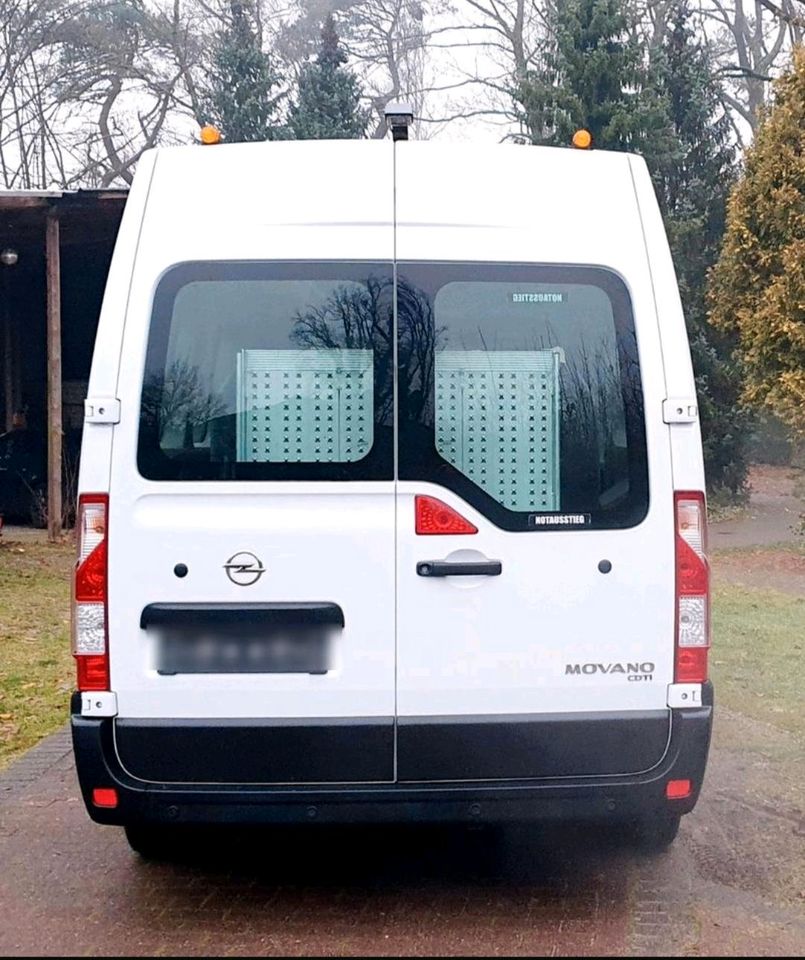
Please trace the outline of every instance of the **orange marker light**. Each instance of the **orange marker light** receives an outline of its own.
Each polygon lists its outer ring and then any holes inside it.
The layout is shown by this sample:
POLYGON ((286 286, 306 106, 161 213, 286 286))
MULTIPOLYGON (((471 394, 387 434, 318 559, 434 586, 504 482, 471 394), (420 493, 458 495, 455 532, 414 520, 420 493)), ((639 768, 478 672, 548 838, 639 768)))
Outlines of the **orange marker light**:
POLYGON ((575 148, 582 149, 590 149, 592 142, 592 137, 589 131, 585 129, 579 129, 573 134, 572 143, 575 148))
POLYGON ((202 145, 214 145, 220 143, 222 138, 221 133, 215 126, 208 124, 201 128, 199 135, 202 145))

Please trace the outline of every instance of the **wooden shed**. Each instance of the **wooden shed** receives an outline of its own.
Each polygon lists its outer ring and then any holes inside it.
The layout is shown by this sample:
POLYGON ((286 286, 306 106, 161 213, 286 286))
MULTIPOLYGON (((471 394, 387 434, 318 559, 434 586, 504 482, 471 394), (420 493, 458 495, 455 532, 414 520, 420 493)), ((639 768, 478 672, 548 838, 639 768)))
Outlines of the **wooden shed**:
POLYGON ((95 334, 110 260, 127 195, 125 190, 111 189, 67 191, 0 191, 0 353, 2 357, 2 389, 0 393, 0 434, 11 429, 15 413, 23 412, 28 426, 47 435, 47 478, 46 511, 49 539, 61 536, 63 516, 63 452, 65 435, 80 433, 95 334))

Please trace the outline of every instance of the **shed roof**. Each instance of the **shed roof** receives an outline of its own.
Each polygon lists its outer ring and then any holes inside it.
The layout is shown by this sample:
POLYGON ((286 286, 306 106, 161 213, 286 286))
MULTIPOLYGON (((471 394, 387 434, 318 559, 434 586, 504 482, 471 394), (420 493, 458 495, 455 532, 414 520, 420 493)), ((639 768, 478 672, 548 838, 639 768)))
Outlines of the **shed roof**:
POLYGON ((63 227, 62 243, 85 243, 92 240, 103 240, 116 232, 129 190, 118 188, 101 189, 55 190, 0 190, 0 246, 22 246, 37 244, 43 240, 45 218, 50 211, 56 212, 63 227))

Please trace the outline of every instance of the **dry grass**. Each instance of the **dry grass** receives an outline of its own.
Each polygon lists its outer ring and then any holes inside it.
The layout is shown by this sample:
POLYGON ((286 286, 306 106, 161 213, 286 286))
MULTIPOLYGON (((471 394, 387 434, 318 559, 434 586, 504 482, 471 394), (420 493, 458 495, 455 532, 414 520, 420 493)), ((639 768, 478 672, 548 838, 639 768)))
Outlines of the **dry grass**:
POLYGON ((713 647, 711 659, 713 677, 716 688, 716 703, 722 702, 731 709, 746 716, 772 724, 800 736, 805 735, 805 714, 802 710, 801 691, 805 670, 805 597, 768 589, 754 589, 734 584, 716 585, 713 600, 713 647))
POLYGON ((0 540, 0 768, 67 720, 74 674, 69 635, 70 570, 74 559, 74 546, 70 543, 51 545, 35 539, 8 543, 0 540))

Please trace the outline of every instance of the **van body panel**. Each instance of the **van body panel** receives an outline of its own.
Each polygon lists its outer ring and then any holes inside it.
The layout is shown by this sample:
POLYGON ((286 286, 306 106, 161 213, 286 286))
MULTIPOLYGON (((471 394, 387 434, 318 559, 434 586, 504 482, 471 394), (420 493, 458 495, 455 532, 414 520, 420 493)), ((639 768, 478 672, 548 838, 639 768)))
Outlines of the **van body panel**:
POLYGON ((398 778, 401 783, 433 780, 447 782, 546 779, 612 776, 647 773, 665 758, 671 735, 668 712, 664 710, 610 712, 600 711, 552 714, 539 713, 494 715, 399 718, 397 731, 398 745, 398 778))
MULTIPOLYGON (((505 531, 446 487, 420 480, 399 479, 398 489, 397 542, 397 707, 400 720, 430 715, 495 716, 504 724, 508 715, 582 714, 587 711, 659 711, 668 726, 667 685, 673 681, 674 591, 673 506, 669 428, 662 420, 665 379, 657 315, 635 193, 626 156, 541 149, 538 164, 532 151, 515 147, 485 149, 425 143, 397 151, 397 275, 417 276, 417 264, 439 262, 449 283, 452 261, 603 266, 618 275, 627 287, 635 320, 644 403, 649 485, 648 510, 643 520, 629 529, 505 531), (439 498, 478 528, 477 535, 426 537, 415 534, 415 496, 424 494, 439 498), (424 578, 416 573, 419 561, 443 559, 496 559, 503 565, 500 577, 424 578), (434 169, 452 169, 451 178, 434 177, 434 169), (486 176, 496 162, 506 176, 486 176), (598 567, 603 560, 612 566, 606 575, 598 567)), ((411 733, 398 741, 398 768, 415 765, 426 744, 411 733)), ((534 777, 545 770, 539 750, 531 753, 534 777)), ((658 739, 652 763, 661 760, 667 737, 658 739)), ((464 764, 468 778, 484 775, 480 767, 464 764)), ((601 758, 598 774, 611 771, 610 758, 601 758)), ((512 761, 512 775, 523 775, 521 766, 512 761)))
MULTIPOLYGON (((629 161, 635 188, 645 240, 647 266, 651 276, 657 310, 661 313, 660 332, 668 398, 696 398, 696 388, 684 315, 670 249, 648 170, 642 157, 630 156, 629 161)), ((701 443, 700 421, 697 417, 693 422, 673 424, 670 428, 674 487, 679 490, 705 490, 705 482, 701 443)))
POLYGON ((435 485, 400 481, 398 517, 398 716, 431 716, 437 703, 440 715, 481 715, 665 709, 667 684, 673 681, 673 595, 669 596, 665 563, 646 563, 646 539, 659 534, 648 519, 637 528, 617 532, 618 542, 613 548, 611 531, 542 531, 529 535, 500 530, 450 492, 435 485), (417 537, 413 531, 416 494, 437 496, 480 529, 471 547, 467 536, 417 537), (499 577, 425 579, 415 573, 418 561, 451 557, 459 559, 470 555, 501 560, 503 570, 499 577), (613 570, 604 576, 597 567, 602 558, 610 560, 613 570), (635 592, 631 577, 634 570, 641 570, 640 590, 635 592))
MULTIPOLYGON (((117 237, 106 284, 95 344, 88 388, 88 397, 117 398, 117 385, 125 318, 133 268, 139 246, 140 232, 157 152, 148 151, 142 155, 138 164, 138 172, 127 199, 117 237)), ((109 488, 114 427, 110 424, 85 424, 83 431, 78 490, 105 493, 109 488)))
POLYGON ((110 643, 114 645, 111 681, 118 696, 119 717, 221 718, 394 717, 393 578, 393 491, 343 490, 343 484, 327 492, 320 483, 313 492, 290 491, 287 484, 225 490, 217 483, 214 492, 174 486, 174 495, 160 483, 159 493, 144 493, 126 505, 128 516, 116 520, 115 503, 110 520, 110 570, 115 563, 114 540, 121 542, 120 525, 126 523, 125 542, 130 555, 148 559, 138 579, 110 578, 110 643), (139 626, 142 610, 153 603, 321 602, 338 602, 347 623, 335 642, 335 667, 326 674, 201 674, 159 675, 155 668, 154 635, 139 626), (266 571, 259 583, 245 588, 227 580, 223 566, 232 555, 248 550, 260 558, 266 571), (172 571, 176 563, 185 562, 191 571, 179 582, 172 571), (359 517, 361 534, 359 547, 351 526, 359 517), (161 545, 152 556, 155 541, 161 545))
POLYGON ((120 422, 86 427, 79 490, 108 493, 108 642, 116 718, 73 717, 79 775, 92 817, 103 822, 240 819, 293 821, 293 804, 321 804, 327 820, 346 816, 468 818, 489 800, 481 820, 550 807, 562 788, 567 810, 595 816, 637 809, 665 810, 664 779, 690 774, 696 781, 682 813, 696 802, 709 740, 711 710, 670 710, 667 691, 675 670, 674 488, 703 488, 699 424, 665 424, 662 401, 694 390, 682 312, 664 231, 644 163, 624 154, 525 147, 345 141, 248 144, 163 149, 143 155, 121 229, 98 334, 89 394, 120 399, 120 422), (542 403, 542 426, 490 453, 520 470, 517 480, 489 481, 476 458, 505 434, 470 422, 506 399, 513 420, 542 403), (361 442, 302 437, 320 383, 335 377, 337 427, 374 418, 361 442), (478 529, 471 535, 417 533, 417 497, 433 497, 478 529), (262 668, 168 658, 167 648, 208 648, 240 656, 253 647, 262 668), (496 561, 498 576, 429 576, 421 566, 444 560, 457 564, 496 561), (101 776, 118 785, 123 799, 116 814, 91 808, 91 786, 101 776), (287 657, 288 639, 307 655, 305 668, 287 657), (588 428, 590 463, 578 458, 588 428), (304 611, 328 611, 326 628, 304 611), (470 389, 462 379, 474 375, 488 386, 470 389))
MULTIPOLYGON (((234 176, 225 149, 160 151, 133 275, 117 389, 122 401, 120 422, 115 428, 109 526, 109 621, 112 682, 121 719, 304 719, 378 717, 394 723, 394 480, 390 470, 386 480, 348 483, 220 482, 191 479, 156 481, 144 477, 138 459, 140 404, 152 311, 159 309, 155 294, 177 263, 370 260, 390 278, 393 255, 392 157, 390 144, 334 144, 323 159, 303 145, 289 143, 267 153, 260 144, 234 148, 243 165, 234 176), (222 604, 315 602, 339 604, 346 623, 332 638, 332 663, 325 673, 160 673, 157 668, 158 633, 139 626, 143 608, 158 603, 222 604), (247 552, 264 568, 257 582, 243 585, 230 579, 227 563, 239 563, 247 552), (280 183, 304 183, 304 189, 254 191, 253 185, 269 177, 280 183), (183 579, 173 573, 178 563, 189 568, 183 579)), ((243 298, 233 280, 231 300, 222 299, 228 285, 201 270, 189 309, 197 311, 204 306, 205 289, 236 310, 243 298)), ((321 772, 313 742, 317 733, 326 742, 325 724, 311 729, 306 750, 297 751, 296 780, 318 779, 321 772)), ((381 754, 367 760, 363 768, 393 777, 393 738, 384 734, 370 745, 381 754)), ((215 309, 200 326, 198 351, 214 333, 215 309)), ((235 350, 224 358, 235 380, 235 350)), ((186 318, 185 328, 192 333, 193 313, 186 318)), ((276 768, 281 779, 287 779, 287 768, 276 768)))

